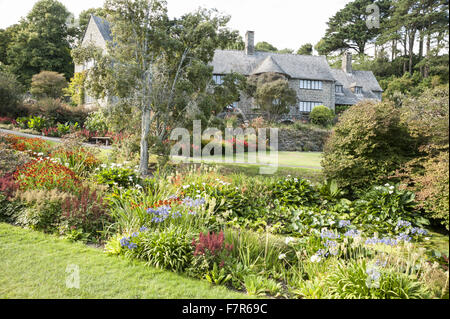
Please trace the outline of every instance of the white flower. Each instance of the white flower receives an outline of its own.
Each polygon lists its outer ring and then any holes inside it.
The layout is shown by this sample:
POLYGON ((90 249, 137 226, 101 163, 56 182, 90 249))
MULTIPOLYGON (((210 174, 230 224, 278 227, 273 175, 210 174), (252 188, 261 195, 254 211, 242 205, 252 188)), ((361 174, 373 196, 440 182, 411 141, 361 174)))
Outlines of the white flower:
POLYGON ((295 239, 291 237, 287 237, 285 240, 285 242, 287 245, 291 242, 295 241, 295 239))
POLYGON ((105 164, 101 164, 101 165, 102 168, 106 168, 108 166, 105 164))
POLYGON ((69 163, 65 163, 65 166, 68 167, 69 167, 70 164, 69 163))
POLYGON ((282 259, 286 258, 286 254, 283 253, 279 255, 278 258, 279 259, 281 260, 282 259))
POLYGON ((391 185, 388 183, 387 183, 383 186, 388 187, 391 185))
POLYGON ((389 191, 389 194, 392 194, 393 192, 394 191, 389 191))
POLYGON ((319 262, 321 261, 321 257, 318 255, 313 255, 310 259, 310 261, 316 263, 314 262, 319 262))
POLYGON ((188 185, 184 185, 183 188, 184 189, 186 189, 190 187, 189 183, 188 185))
POLYGON ((141 185, 137 184, 134 186, 138 189, 142 189, 143 187, 141 185))

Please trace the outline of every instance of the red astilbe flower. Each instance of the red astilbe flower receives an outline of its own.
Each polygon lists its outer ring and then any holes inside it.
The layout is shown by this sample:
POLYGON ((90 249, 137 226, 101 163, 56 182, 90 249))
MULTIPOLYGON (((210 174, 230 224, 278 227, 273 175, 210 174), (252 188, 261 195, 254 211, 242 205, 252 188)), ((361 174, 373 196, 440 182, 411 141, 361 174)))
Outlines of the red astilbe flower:
POLYGON ((197 243, 194 238, 192 244, 195 248, 194 255, 197 256, 206 254, 208 251, 211 255, 215 256, 221 253, 224 248, 229 251, 232 249, 232 245, 224 244, 224 234, 222 230, 219 234, 213 233, 204 233, 206 234, 200 233, 199 236, 199 240, 197 243))

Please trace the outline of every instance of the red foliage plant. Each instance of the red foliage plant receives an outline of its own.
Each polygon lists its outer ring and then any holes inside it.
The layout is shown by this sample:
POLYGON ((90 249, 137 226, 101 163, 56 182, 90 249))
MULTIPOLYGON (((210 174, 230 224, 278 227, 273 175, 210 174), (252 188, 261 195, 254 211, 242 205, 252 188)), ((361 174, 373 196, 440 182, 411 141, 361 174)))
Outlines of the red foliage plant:
POLYGON ((194 254, 195 256, 202 255, 206 254, 208 252, 214 256, 218 255, 225 249, 231 252, 233 246, 224 243, 224 234, 222 230, 219 234, 213 233, 204 233, 206 234, 200 233, 199 236, 199 240, 197 243, 194 238, 192 244, 195 248, 194 254))
POLYGON ((0 192, 4 193, 5 194, 7 198, 9 198, 13 196, 15 191, 19 188, 19 186, 15 181, 12 173, 0 177, 0 192))

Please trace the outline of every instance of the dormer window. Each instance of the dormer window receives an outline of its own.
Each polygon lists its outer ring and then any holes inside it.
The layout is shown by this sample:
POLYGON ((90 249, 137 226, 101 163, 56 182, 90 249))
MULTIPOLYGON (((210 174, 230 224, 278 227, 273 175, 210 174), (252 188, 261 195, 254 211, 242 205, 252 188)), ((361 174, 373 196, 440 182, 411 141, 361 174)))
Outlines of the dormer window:
POLYGON ((363 94, 363 88, 359 86, 355 86, 354 90, 355 89, 354 93, 355 91, 355 94, 363 94))
POLYGON ((335 88, 335 93, 342 94, 343 94, 343 85, 336 85, 335 88))

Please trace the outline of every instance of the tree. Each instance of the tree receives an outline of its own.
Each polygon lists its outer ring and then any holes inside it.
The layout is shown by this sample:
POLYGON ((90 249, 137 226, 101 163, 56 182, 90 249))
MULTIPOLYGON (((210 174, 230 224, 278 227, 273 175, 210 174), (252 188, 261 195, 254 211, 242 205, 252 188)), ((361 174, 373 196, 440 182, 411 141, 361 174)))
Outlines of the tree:
POLYGON ((63 89, 67 86, 67 82, 64 75, 56 73, 58 72, 47 71, 43 71, 32 77, 31 88, 30 92, 37 98, 60 98, 63 94, 63 89))
POLYGON ((250 76, 248 80, 248 84, 246 88, 246 93, 250 96, 254 97, 260 109, 265 115, 268 120, 277 120, 280 116, 289 112, 289 108, 297 103, 298 99, 296 91, 290 87, 287 79, 283 75, 275 73, 262 73, 264 74, 250 76))
POLYGON ((326 31, 325 35, 317 45, 317 51, 321 54, 327 55, 337 51, 342 51, 350 49, 354 50, 357 54, 364 54, 367 44, 375 39, 381 32, 380 28, 369 28, 366 23, 368 19, 367 6, 375 4, 380 8, 380 23, 382 23, 389 7, 389 0, 356 0, 349 3, 342 9, 337 12, 327 23, 328 27, 326 31))
POLYGON ((173 126, 191 116, 195 117, 200 113, 212 115, 204 111, 206 107, 217 107, 204 102, 214 102, 214 86, 208 86, 212 81, 212 67, 207 64, 213 59, 215 49, 235 40, 234 33, 229 31, 226 27, 230 17, 218 15, 216 10, 208 10, 200 9, 193 13, 187 14, 178 19, 168 20, 166 2, 155 0, 147 1, 143 0, 107 0, 105 6, 111 26, 113 41, 108 46, 107 55, 102 55, 99 49, 90 46, 74 50, 74 59, 79 62, 93 59, 94 67, 88 71, 86 80, 88 88, 99 97, 112 96, 117 97, 117 103, 109 107, 138 110, 141 116, 140 162, 139 170, 142 175, 148 175, 149 141, 152 140, 161 145, 167 136, 168 126, 173 126))
POLYGON ((294 51, 292 49, 286 48, 285 49, 279 50, 278 49, 277 53, 286 54, 293 54, 294 51))
POLYGON ((332 109, 329 108, 323 105, 319 105, 319 106, 314 107, 309 116, 312 123, 325 127, 331 124, 333 120, 335 115, 332 109))
POLYGON ((59 2, 55 0, 41 0, 36 3, 31 11, 26 18, 19 23, 17 32, 7 50, 8 62, 20 81, 25 84, 29 84, 31 76, 43 70, 49 70, 64 74, 68 80, 73 74, 73 63, 70 54, 70 46, 68 41, 69 33, 66 25, 66 21, 70 14, 64 6, 59 2))
POLYGON ((297 52, 298 55, 312 55, 313 53, 313 45, 311 43, 307 43, 307 44, 302 45, 297 52))
POLYGON ((278 49, 269 43, 264 41, 262 42, 258 42, 255 46, 255 51, 272 52, 277 52, 278 50, 278 49))
POLYGON ((7 116, 12 116, 14 117, 18 115, 17 107, 21 101, 23 96, 24 90, 23 86, 19 83, 14 75, 10 73, 5 71, 0 68, 0 115, 7 116))
POLYGON ((379 102, 363 101, 351 107, 343 113, 326 143, 322 163, 326 177, 337 181, 340 186, 352 191, 365 188, 377 183, 382 184, 389 180, 399 168, 417 155, 417 151, 406 126, 401 120, 401 112, 392 102, 388 101, 379 102))

